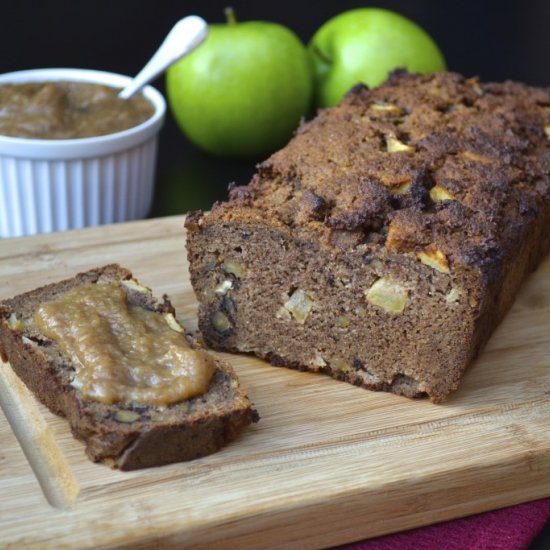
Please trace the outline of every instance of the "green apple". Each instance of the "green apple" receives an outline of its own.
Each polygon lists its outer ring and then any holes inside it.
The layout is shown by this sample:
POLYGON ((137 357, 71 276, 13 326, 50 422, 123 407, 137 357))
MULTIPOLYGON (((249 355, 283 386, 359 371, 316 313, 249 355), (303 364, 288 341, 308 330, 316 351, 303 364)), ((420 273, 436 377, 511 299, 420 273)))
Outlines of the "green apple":
POLYGON ((286 144, 302 117, 308 113, 312 102, 313 82, 311 63, 306 47, 292 31, 276 23, 259 21, 237 22, 229 11, 227 24, 210 24, 206 41, 189 55, 176 63, 167 72, 166 83, 169 105, 177 123, 188 139, 207 152, 221 157, 260 158, 286 144))
POLYGON ((334 17, 321 26, 310 41, 309 50, 313 58, 317 105, 323 107, 335 105, 349 89, 358 83, 363 83, 371 87, 379 85, 386 79, 389 72, 397 68, 407 68, 410 72, 427 73, 445 69, 445 60, 437 45, 424 30, 410 20, 394 12, 377 8, 359 8, 344 12, 334 17))

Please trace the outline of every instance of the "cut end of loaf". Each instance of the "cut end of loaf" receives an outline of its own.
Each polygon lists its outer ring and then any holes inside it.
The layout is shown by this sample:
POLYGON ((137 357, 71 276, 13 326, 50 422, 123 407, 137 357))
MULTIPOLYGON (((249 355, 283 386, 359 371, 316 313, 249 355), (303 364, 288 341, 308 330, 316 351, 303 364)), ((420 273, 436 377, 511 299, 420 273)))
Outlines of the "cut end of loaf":
POLYGON ((456 290, 450 277, 422 263, 415 258, 362 250, 343 255, 309 242, 296 241, 280 229, 257 224, 230 222, 222 226, 206 223, 199 233, 191 237, 189 248, 192 272, 200 302, 199 326, 207 344, 216 349, 254 353, 275 365, 328 374, 337 379, 374 390, 390 391, 410 397, 428 396, 437 402, 456 388, 463 370, 470 359, 470 344, 478 310, 468 302, 468 293, 456 290), (227 264, 240 268, 227 271, 227 264), (444 323, 448 331, 438 330, 444 323))

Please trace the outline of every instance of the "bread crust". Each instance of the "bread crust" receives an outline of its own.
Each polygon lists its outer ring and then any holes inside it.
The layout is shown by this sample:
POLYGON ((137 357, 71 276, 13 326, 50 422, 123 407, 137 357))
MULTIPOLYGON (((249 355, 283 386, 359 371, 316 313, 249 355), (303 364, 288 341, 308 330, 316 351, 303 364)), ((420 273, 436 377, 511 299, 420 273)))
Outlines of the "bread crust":
POLYGON ((398 71, 380 88, 355 87, 337 107, 320 111, 313 120, 303 123, 290 143, 261 164, 248 186, 230 186, 228 201, 214 205, 211 212, 191 214, 186 221, 191 280, 200 304, 199 325, 207 343, 216 349, 252 352, 278 365, 327 374, 364 387, 411 396, 427 395, 436 403, 458 388, 462 375, 510 307, 521 283, 550 249, 550 108, 550 91, 513 82, 484 83, 449 72, 420 76, 398 71), (307 317, 298 319, 292 307, 299 296, 307 317), (223 269, 226 261, 240 264, 242 277, 223 269), (220 312, 229 320, 216 327, 220 312), (223 283, 227 292, 214 291, 223 283))
MULTIPOLYGON (((74 287, 100 281, 121 281, 133 279, 132 273, 116 263, 78 274, 73 278, 36 289, 0 303, 0 353, 3 360, 10 362, 12 368, 39 400, 54 413, 67 418, 74 436, 86 444, 86 452, 90 459, 123 470, 131 470, 189 460, 213 453, 235 438, 240 430, 259 418, 244 391, 240 389, 237 377, 230 365, 216 358, 214 374, 206 394, 166 407, 158 407, 130 405, 107 405, 85 399, 71 383, 75 368, 54 342, 41 335, 30 321, 37 307, 43 302, 54 299, 74 287), (119 411, 131 411, 134 421, 128 422, 116 420, 119 411)), ((160 313, 176 313, 167 296, 158 302, 149 291, 135 291, 130 288, 127 292, 129 302, 160 313)))

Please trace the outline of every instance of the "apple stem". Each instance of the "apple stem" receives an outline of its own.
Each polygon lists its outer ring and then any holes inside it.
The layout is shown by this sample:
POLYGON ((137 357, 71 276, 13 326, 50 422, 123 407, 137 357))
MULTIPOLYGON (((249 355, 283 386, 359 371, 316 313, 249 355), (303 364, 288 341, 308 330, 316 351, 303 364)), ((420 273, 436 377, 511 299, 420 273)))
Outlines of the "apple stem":
POLYGON ((228 25, 233 25, 237 23, 237 19, 233 7, 229 7, 224 8, 224 12, 228 25))

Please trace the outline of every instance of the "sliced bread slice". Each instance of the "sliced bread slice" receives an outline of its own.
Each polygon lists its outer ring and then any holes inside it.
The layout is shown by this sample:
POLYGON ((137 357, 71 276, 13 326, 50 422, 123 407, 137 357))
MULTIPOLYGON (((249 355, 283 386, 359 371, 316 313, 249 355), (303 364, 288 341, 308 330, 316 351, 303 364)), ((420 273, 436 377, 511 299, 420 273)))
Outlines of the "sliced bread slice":
MULTIPOLYGON (((83 394, 75 377, 77 366, 55 339, 47 338, 36 324, 35 313, 42 304, 56 301, 67 292, 78 287, 91 284, 116 283, 125 293, 128 304, 149 310, 166 317, 169 325, 179 332, 180 326, 175 319, 175 310, 166 295, 161 301, 154 298, 151 291, 134 279, 131 272, 115 263, 76 275, 74 278, 51 284, 0 302, 0 355, 3 361, 9 361, 12 368, 39 400, 54 413, 67 418, 74 436, 86 444, 86 452, 90 459, 123 470, 131 470, 189 460, 216 452, 229 441, 243 428, 259 418, 230 365, 211 355, 209 360, 214 369, 205 393, 166 405, 136 403, 124 401, 106 403, 83 394)), ((181 328, 181 335, 196 351, 200 348, 197 343, 186 337, 181 328)))

